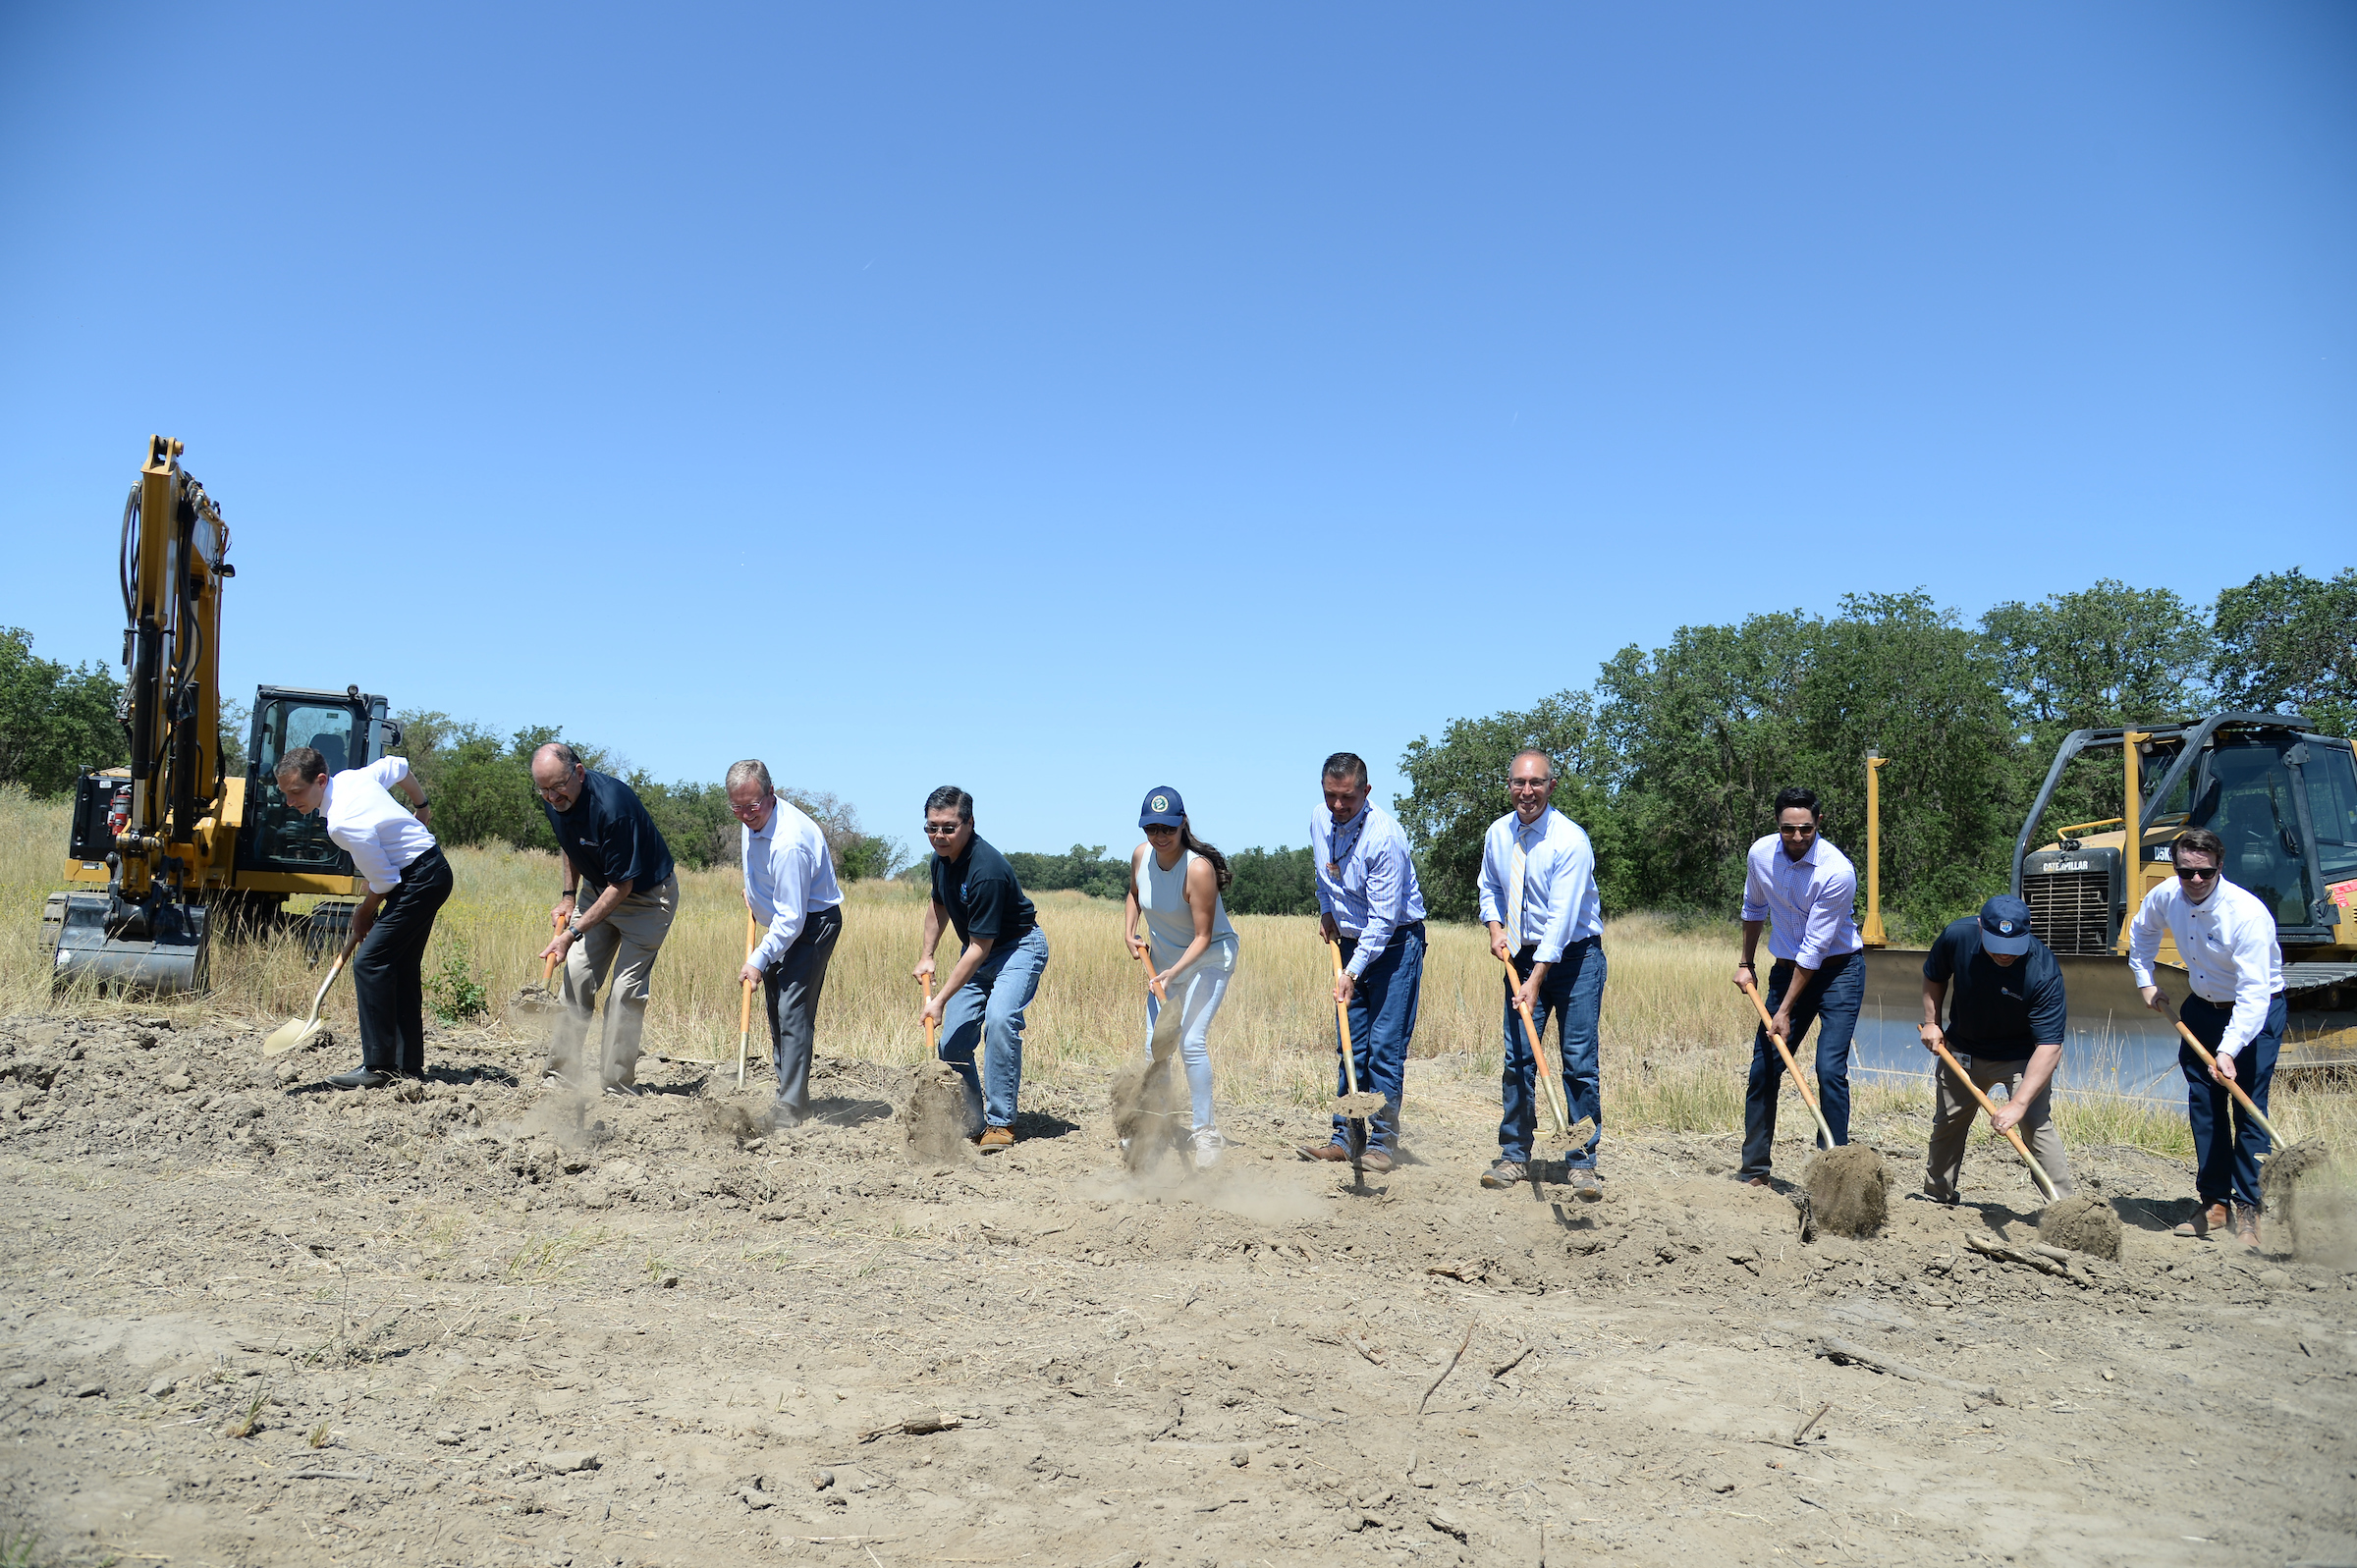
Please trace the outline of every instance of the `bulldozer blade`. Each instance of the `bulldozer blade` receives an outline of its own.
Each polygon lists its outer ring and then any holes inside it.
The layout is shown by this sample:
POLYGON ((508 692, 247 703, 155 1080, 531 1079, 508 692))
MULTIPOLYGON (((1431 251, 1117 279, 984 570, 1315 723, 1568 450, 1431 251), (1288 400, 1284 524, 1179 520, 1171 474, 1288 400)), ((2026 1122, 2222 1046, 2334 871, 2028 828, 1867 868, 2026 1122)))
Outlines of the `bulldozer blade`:
POLYGON ((52 969, 53 989, 83 985, 120 995, 171 995, 205 991, 209 983, 210 908, 163 901, 155 909, 146 939, 108 938, 105 927, 109 901, 105 893, 69 893, 59 927, 52 969))

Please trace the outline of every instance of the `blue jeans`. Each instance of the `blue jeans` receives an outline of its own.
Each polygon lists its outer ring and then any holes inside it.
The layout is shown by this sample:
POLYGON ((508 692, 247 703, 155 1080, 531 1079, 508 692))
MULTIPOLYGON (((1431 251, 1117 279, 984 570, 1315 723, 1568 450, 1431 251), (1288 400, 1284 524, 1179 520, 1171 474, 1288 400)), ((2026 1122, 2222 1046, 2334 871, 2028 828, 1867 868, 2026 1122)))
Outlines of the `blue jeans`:
MULTIPOLYGON (((1348 1007, 1351 1035, 1350 1047, 1359 1089, 1380 1092, 1386 1101, 1382 1111, 1367 1120, 1369 1147, 1389 1152, 1397 1148, 1398 1116, 1403 1093, 1405 1063, 1415 1024, 1426 937, 1420 922, 1396 931, 1382 953, 1356 982, 1348 1007)), ((1338 1115, 1333 1118, 1332 1142, 1347 1148, 1350 1139, 1349 1122, 1338 1115)), ((1340 941, 1345 965, 1355 953, 1356 939, 1345 936, 1340 941)), ((1337 1095, 1348 1091, 1338 1043, 1337 1095)))
MULTIPOLYGON (((1540 1042, 1544 1042, 1551 1014, 1558 1020, 1564 1096, 1570 1120, 1593 1119, 1597 1129, 1583 1147, 1571 1152, 1568 1162, 1572 1168, 1594 1168, 1601 1136, 1598 1026, 1608 961, 1599 937, 1571 943, 1538 989, 1531 1014, 1540 1042)), ((1537 1091, 1534 1054, 1509 988, 1505 1001, 1502 1120, 1499 1134, 1502 1159, 1517 1162, 1528 1161, 1536 1122, 1537 1091)), ((1535 948, 1527 947, 1514 957, 1515 975, 1526 980, 1535 964, 1535 948)))
POLYGON ((979 1098, 988 1126, 1012 1127, 1017 1114, 1024 1011, 1035 994, 1050 953, 1044 934, 1035 926, 1014 944, 995 946, 969 981, 944 1005, 939 1057, 953 1066, 965 1081, 969 1106, 979 1098), (978 1082, 974 1062, 977 1047, 984 1049, 986 1079, 978 1082))
MULTIPOLYGON (((1798 1049, 1813 1023, 1820 1023, 1816 1053, 1817 1093, 1820 1107, 1836 1147, 1847 1144, 1849 1102, 1848 1065, 1850 1048, 1863 1002, 1864 955, 1860 952, 1828 957, 1791 1010, 1791 1032, 1785 1043, 1800 1060, 1798 1049)), ((1781 1082, 1785 1070, 1764 1025, 1758 1025, 1747 1089, 1741 1177, 1769 1175, 1781 1082)), ((1791 962, 1779 959, 1772 968, 1766 1003, 1771 1015, 1778 1010, 1795 970, 1791 962)))
MULTIPOLYGON (((2256 1208, 2261 1196, 2261 1159, 2272 1151, 2272 1141, 2249 1117, 2222 1084, 2216 1082, 2190 1047, 2179 1041, 2179 1061, 2189 1086, 2188 1116, 2196 1151, 2197 1193, 2204 1205, 2232 1201, 2256 1208)), ((2270 1088, 2287 1016, 2285 998, 2278 993, 2270 1001, 2260 1033, 2234 1056, 2238 1083, 2264 1114, 2268 1109, 2270 1088)), ((2220 1007, 2197 996, 2187 996, 2179 1010, 2183 1022, 2214 1054, 2231 1015, 2231 1006, 2220 1007)))

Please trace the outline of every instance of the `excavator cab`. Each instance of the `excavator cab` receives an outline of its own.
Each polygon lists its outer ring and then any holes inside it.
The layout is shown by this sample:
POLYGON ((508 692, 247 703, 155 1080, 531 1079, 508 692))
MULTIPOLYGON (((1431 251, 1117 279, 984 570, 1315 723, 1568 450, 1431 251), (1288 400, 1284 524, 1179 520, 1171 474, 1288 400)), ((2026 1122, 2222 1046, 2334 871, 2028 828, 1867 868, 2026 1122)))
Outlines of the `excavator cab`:
POLYGON ((277 763, 290 748, 306 745, 321 752, 330 774, 360 766, 385 754, 385 699, 350 691, 334 692, 264 686, 256 692, 247 749, 248 769, 245 784, 245 830, 240 837, 236 866, 243 872, 354 876, 353 860, 328 838, 323 816, 300 814, 287 804, 274 777, 277 763))

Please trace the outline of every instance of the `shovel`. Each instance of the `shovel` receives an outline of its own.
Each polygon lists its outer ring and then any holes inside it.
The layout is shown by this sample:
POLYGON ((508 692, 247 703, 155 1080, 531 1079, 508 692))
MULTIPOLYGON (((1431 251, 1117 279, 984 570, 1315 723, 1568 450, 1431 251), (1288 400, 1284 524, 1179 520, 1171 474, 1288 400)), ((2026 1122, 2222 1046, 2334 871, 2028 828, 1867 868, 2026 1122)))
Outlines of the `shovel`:
POLYGON ((1792 1055, 1781 1036, 1774 1032, 1773 1021, 1757 992, 1749 983, 1741 988, 1753 1001, 1762 1023, 1815 1119, 1825 1149, 1832 1150, 1836 1144, 1813 1092, 1799 1071, 1792 1055))
POLYGON ((1536 1070, 1555 1130, 1558 1135, 1568 1136, 1569 1124, 1566 1100, 1558 1075, 1545 1054, 1541 1037, 1527 1003, 1520 999, 1517 987, 1518 977, 1509 959, 1500 955, 1500 961, 1506 966, 1509 993, 1514 996, 1536 1070))
MULTIPOLYGON (((1381 1093, 1360 1090, 1356 1079, 1354 1055, 1347 1014, 1347 1003, 1338 999, 1336 1004, 1340 1047, 1348 1092, 1335 1100, 1334 1112, 1351 1121, 1351 1154, 1355 1180, 1363 1186, 1362 1155, 1368 1137, 1364 1119, 1384 1109, 1385 1102, 1381 1093)), ((1343 973, 1343 965, 1339 943, 1330 939, 1328 943, 1336 975, 1343 973)))
POLYGON ((319 1013, 326 993, 357 946, 358 936, 354 934, 339 952, 316 994, 307 1019, 290 1020, 272 1032, 265 1042, 262 1054, 266 1056, 278 1055, 308 1043, 320 1032, 319 1013))
MULTIPOLYGON (((1972 1079, 1950 1053, 1944 1040, 1933 1048, 1959 1082, 1995 1120, 1997 1107, 1972 1079)), ((2032 1157, 2017 1128, 2006 1128, 2003 1133, 2017 1151, 2048 1202, 2056 1201, 2056 1191, 2050 1177, 2032 1157)))
MULTIPOLYGON (((751 983, 745 980, 741 985, 740 1046, 737 1063, 737 1088, 740 1091, 744 1087, 749 1037, 749 1013, 751 983)), ((745 962, 749 963, 755 946, 755 921, 749 906, 747 912, 747 943, 745 962)))
POLYGON ((1183 1032, 1182 1006, 1172 1005, 1166 987, 1155 982, 1150 945, 1139 941, 1131 945, 1144 969, 1149 988, 1160 1001, 1149 1041, 1149 1063, 1138 1085, 1135 1101, 1124 1109, 1117 1084, 1117 1116, 1124 1162, 1134 1170, 1144 1170, 1159 1154, 1159 1139, 1150 1141, 1142 1136, 1146 1120, 1164 1123, 1168 1118, 1159 1108, 1160 1085, 1177 1056, 1183 1032))
POLYGON ((2270 1122, 2237 1081, 2216 1079, 2217 1058, 2170 1008, 2167 1013, 2181 1037, 2213 1074, 2215 1081, 2220 1081, 2262 1131, 2266 1133, 2272 1144, 2280 1142, 2270 1122))

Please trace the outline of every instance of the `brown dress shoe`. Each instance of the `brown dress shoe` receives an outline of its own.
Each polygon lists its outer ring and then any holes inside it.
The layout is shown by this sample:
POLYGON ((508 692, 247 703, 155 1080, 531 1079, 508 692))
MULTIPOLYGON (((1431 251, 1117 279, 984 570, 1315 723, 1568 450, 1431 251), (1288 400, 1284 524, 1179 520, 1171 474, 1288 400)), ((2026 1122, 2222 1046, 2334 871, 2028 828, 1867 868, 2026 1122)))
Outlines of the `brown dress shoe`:
POLYGON ((2222 1202, 2209 1205, 2190 1219, 2174 1228, 2173 1234, 2180 1237, 2201 1238, 2208 1236, 2213 1229, 2224 1230, 2230 1225, 2227 1206, 2222 1202))
POLYGON ((2232 1231, 2246 1249, 2257 1250, 2260 1246, 2259 1211, 2253 1206, 2237 1203, 2232 1206, 2232 1231))
POLYGON ((1364 1171, 1377 1174, 1389 1172, 1394 1166, 1394 1157, 1388 1152, 1379 1148, 1369 1148, 1362 1157, 1361 1165, 1364 1171))
POLYGON ((1342 1145, 1329 1142, 1299 1146, 1296 1152, 1299 1158, 1306 1160, 1341 1162, 1349 1161, 1349 1151, 1342 1145))
POLYGON ((987 1128, 978 1141, 978 1147, 985 1152, 1010 1148, 1016 1140, 1012 1127, 995 1125, 987 1128))

